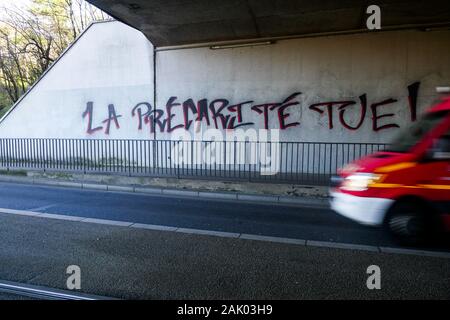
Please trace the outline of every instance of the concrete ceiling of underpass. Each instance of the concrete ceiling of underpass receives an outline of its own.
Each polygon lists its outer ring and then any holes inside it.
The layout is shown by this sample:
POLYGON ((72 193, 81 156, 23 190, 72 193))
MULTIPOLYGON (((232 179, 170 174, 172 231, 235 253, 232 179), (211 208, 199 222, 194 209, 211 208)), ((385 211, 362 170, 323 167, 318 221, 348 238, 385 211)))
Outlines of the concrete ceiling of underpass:
MULTIPOLYGON (((87 0, 115 18, 142 31, 156 47, 203 43, 288 36, 298 36, 322 33, 345 32, 365 29, 367 16, 366 9, 372 1, 342 0, 323 0, 319 1, 303 0, 87 0)), ((380 6, 382 28, 389 29, 450 25, 450 0, 379 0, 372 2, 380 6)))

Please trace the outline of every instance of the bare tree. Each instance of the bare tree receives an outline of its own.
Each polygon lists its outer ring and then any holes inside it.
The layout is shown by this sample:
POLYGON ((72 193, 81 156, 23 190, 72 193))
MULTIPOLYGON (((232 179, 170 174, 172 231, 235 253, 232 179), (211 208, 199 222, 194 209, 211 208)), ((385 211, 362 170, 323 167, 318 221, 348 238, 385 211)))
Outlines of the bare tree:
POLYGON ((17 101, 20 97, 40 76, 81 32, 91 21, 110 19, 107 15, 83 0, 32 0, 31 5, 25 8, 20 8, 16 6, 11 6, 0 8, 0 87, 4 88, 12 102, 17 101))

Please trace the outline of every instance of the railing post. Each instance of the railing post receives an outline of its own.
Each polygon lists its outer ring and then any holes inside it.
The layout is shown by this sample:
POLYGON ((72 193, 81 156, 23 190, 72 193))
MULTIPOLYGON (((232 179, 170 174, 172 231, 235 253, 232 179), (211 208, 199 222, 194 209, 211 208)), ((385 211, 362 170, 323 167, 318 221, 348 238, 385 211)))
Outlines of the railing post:
POLYGON ((130 141, 129 139, 125 141, 127 141, 127 143, 128 161, 128 176, 131 176, 131 158, 130 145, 130 141))
MULTIPOLYGON (((177 167, 177 179, 180 179, 180 153, 179 155, 180 149, 180 139, 176 145, 177 151, 174 155, 176 155, 176 159, 175 159, 177 167)), ((172 148, 171 150, 171 153, 174 152, 172 148)))
MULTIPOLYGON (((153 150, 152 159, 153 174, 164 176, 169 172, 171 176, 180 179, 185 175, 200 178, 204 175, 212 179, 218 175, 223 178, 230 178, 250 182, 263 180, 285 182, 313 182, 321 184, 325 184, 336 169, 355 159, 386 148, 387 144, 365 143, 330 143, 302 142, 290 143, 276 142, 280 164, 280 174, 270 177, 261 177, 262 159, 262 148, 265 155, 273 153, 273 146, 272 142, 250 141, 234 141, 228 145, 227 141, 219 141, 209 142, 205 141, 159 140, 150 140, 149 150, 153 150), (209 143, 216 155, 214 167, 208 166, 204 167, 202 151, 202 146, 209 143), (155 172, 160 162, 165 169, 160 172, 155 172), (197 159, 197 144, 201 144, 199 149, 201 158, 197 159), (165 143, 160 152, 158 142, 165 143), (201 165, 200 169, 196 168, 199 160, 201 165), (252 177, 253 169, 258 176, 252 177), (223 152, 223 156, 219 155, 219 151, 223 152), (251 166, 254 159, 255 165, 251 166)), ((142 157, 147 155, 147 149, 135 140, 117 139, 100 141, 88 139, 79 139, 71 140, 65 139, 43 138, 24 139, 18 138, 0 138, 0 166, 8 171, 20 168, 34 167, 41 169, 45 172, 49 169, 82 171, 85 175, 91 170, 104 171, 102 157, 105 152, 111 171, 118 171, 129 176, 141 173, 143 164, 142 157), (92 157, 92 169, 89 165, 92 157), (116 142, 120 143, 114 148, 116 142)))
MULTIPOLYGON (((194 168, 194 162, 196 167, 197 163, 197 158, 195 153, 194 152, 195 148, 194 147, 194 142, 191 138, 190 143, 190 152, 191 158, 190 156, 191 173, 193 173, 196 172, 194 168)), ((190 174, 192 175, 194 174, 190 174)))
POLYGON ((155 170, 156 172, 158 158, 157 155, 156 141, 154 138, 151 142, 152 144, 152 150, 153 164, 152 173, 155 174, 155 170))
POLYGON ((83 173, 86 174, 86 148, 85 139, 82 140, 83 157, 82 165, 83 167, 83 173))
MULTIPOLYGON (((252 157, 251 150, 252 152, 252 148, 250 145, 250 157, 248 165, 248 181, 251 182, 251 161, 252 157)), ((245 150, 249 149, 248 148, 248 142, 250 141, 245 140, 245 150)), ((245 163, 244 166, 245 168, 245 163)))

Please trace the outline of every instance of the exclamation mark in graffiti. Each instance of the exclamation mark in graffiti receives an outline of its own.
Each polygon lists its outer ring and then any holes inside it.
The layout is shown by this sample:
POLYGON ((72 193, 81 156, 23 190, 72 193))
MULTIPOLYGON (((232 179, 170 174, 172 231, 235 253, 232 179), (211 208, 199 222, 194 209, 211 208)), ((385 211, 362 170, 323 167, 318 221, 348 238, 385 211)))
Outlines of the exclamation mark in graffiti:
POLYGON ((415 121, 417 117, 417 102, 418 92, 420 84, 420 82, 414 82, 414 83, 408 86, 408 100, 410 111, 411 121, 415 121))

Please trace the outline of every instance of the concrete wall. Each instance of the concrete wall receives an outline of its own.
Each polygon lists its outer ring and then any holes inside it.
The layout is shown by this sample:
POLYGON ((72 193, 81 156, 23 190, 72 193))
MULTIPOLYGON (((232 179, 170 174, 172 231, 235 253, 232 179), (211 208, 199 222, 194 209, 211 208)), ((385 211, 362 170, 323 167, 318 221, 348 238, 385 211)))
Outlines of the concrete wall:
POLYGON ((140 32, 119 22, 106 22, 92 24, 74 44, 52 67, 30 91, 0 123, 0 137, 43 138, 124 138, 148 138, 145 133, 135 129, 134 121, 130 121, 130 111, 134 105, 142 101, 154 101, 153 72, 153 46, 140 32), (119 123, 120 129, 116 128, 114 121, 111 121, 109 135, 105 134, 107 124, 101 122, 108 118, 108 107, 113 104, 119 123), (103 129, 90 134, 86 132, 89 114, 82 118, 89 102, 93 102, 92 128, 103 126, 103 129))
POLYGON ((419 115, 435 96, 434 86, 450 84, 450 31, 428 32, 404 31, 278 41, 273 45, 217 50, 202 48, 156 52, 156 105, 160 111, 154 112, 153 63, 153 47, 140 32, 118 22, 93 24, 84 34, 0 123, 0 137, 122 138, 141 139, 167 139, 186 131, 193 133, 216 127, 220 130, 255 129, 265 128, 264 111, 267 110, 267 124, 269 129, 280 129, 282 141, 369 142, 386 142, 403 127, 412 122, 409 94, 413 99, 417 93, 417 110, 419 115), (416 84, 417 92, 407 87, 416 84), (365 117, 361 117, 365 99, 365 117), (154 122, 160 116, 161 126, 154 122), (204 112, 199 120, 199 111, 203 108, 204 112), (328 107, 322 103, 335 102, 328 107), (172 114, 169 127, 168 113, 172 114), (84 112, 91 106, 93 112, 84 112), (374 108, 379 118, 374 117, 374 108))
MULTIPOLYGON (((234 124, 253 123, 240 128, 264 128, 264 115, 252 110, 252 106, 270 103, 279 103, 295 92, 302 92, 290 102, 298 103, 284 109, 285 124, 296 124, 283 129, 279 122, 278 107, 268 113, 269 128, 281 129, 282 141, 387 142, 399 129, 411 123, 408 86, 418 82, 417 113, 421 112, 435 97, 435 86, 450 84, 450 32, 399 31, 395 32, 377 33, 280 41, 272 45, 218 50, 203 48, 157 52, 157 104, 161 109, 173 95, 180 104, 191 97, 195 102, 206 98, 209 104, 215 99, 225 99, 232 105, 248 101, 242 108, 242 123, 236 120, 234 124), (315 104, 329 101, 350 103, 343 114, 344 121, 340 121, 338 108, 343 104, 334 104, 331 108, 333 127, 330 129, 328 107, 324 105, 309 108, 315 104), (361 125, 355 130, 348 129, 341 122, 355 128, 359 123, 362 109, 359 97, 365 94, 366 112, 361 125), (384 101, 386 103, 375 108, 378 116, 393 114, 375 119, 371 106, 384 101)), ((172 127, 183 123, 182 106, 176 106, 172 108, 175 115, 172 127)), ((210 119, 210 126, 205 125, 207 119, 203 118, 202 129, 215 127, 215 123, 210 119)), ((167 127, 164 133, 157 133, 157 137, 169 138, 167 127)), ((224 108, 222 113, 235 117, 237 112, 231 112, 224 108)), ((224 128, 219 120, 219 129, 224 128)), ((189 118, 195 117, 191 111, 189 118)), ((190 132, 195 126, 191 125, 190 132)))

